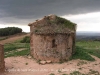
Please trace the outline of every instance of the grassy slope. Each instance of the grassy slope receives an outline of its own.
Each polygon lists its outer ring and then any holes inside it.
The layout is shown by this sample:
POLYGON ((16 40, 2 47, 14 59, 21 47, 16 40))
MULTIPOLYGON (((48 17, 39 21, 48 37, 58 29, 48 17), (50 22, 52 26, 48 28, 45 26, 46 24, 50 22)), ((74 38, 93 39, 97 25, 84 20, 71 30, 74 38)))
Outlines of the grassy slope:
MULTIPOLYGON (((70 58, 73 59, 79 59, 83 60, 94 61, 95 59, 90 56, 90 54, 96 56, 100 58, 100 42, 98 41, 79 41, 77 42, 76 43, 76 53, 70 58)), ((29 54, 30 49, 29 51, 30 47, 29 49, 30 45, 29 43, 20 43, 20 41, 17 41, 19 42, 5 44, 4 46, 5 52, 5 57, 15 56, 19 55, 17 56, 21 55, 25 55, 29 54), (24 48, 24 50, 20 51, 16 51, 19 49, 21 49, 24 48)))
POLYGON ((5 44, 4 47, 5 53, 5 57, 18 56, 29 55, 30 47, 29 48, 29 43, 8 43, 10 44, 5 44), (18 50, 18 49, 23 49, 19 51, 18 50))
POLYGON ((100 42, 98 41, 79 41, 77 42, 76 43, 76 52, 72 57, 71 59, 81 59, 90 61, 94 61, 95 59, 90 56, 90 54, 96 56, 100 58, 100 42))
MULTIPOLYGON (((95 59, 90 56, 90 54, 96 56, 100 58, 100 42, 98 41, 79 41, 77 42, 76 43, 76 53, 70 58, 73 59, 79 59, 83 60, 94 61, 95 59)), ((18 56, 20 56, 29 55, 30 47, 29 43, 20 43, 20 40, 17 40, 17 41, 13 43, 9 43, 4 45, 5 53, 5 57, 18 56), (20 49, 24 49, 20 51, 17 50, 20 49)), ((98 71, 91 70, 88 74, 83 74, 78 71, 74 71, 73 73, 70 73, 70 75, 89 75, 93 74, 96 75, 100 75, 98 71)), ((51 73, 50 75, 56 75, 52 73, 51 73)), ((69 75, 67 74, 61 74, 64 75, 69 75)))
POLYGON ((0 37, 0 44, 12 43, 13 42, 26 36, 29 36, 29 34, 25 33, 20 33, 18 34, 12 35, 10 36, 0 37))

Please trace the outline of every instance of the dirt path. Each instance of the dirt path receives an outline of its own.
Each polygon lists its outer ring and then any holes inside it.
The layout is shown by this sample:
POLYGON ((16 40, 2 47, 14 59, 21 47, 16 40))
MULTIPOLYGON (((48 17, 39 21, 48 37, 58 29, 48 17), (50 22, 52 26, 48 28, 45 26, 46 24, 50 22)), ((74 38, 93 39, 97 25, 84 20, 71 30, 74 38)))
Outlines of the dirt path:
POLYGON ((0 41, 0 44, 10 43, 22 38, 26 36, 29 36, 29 34, 25 34, 23 35, 18 35, 10 37, 7 39, 0 41))
POLYGON ((5 58, 5 60, 6 70, 5 75, 50 75, 52 73, 56 75, 60 75, 72 73, 74 71, 78 71, 82 73, 89 74, 90 75, 100 75, 100 74, 97 74, 98 72, 100 73, 100 59, 96 57, 93 57, 97 60, 93 62, 92 62, 81 60, 72 60, 62 64, 57 63, 53 64, 49 64, 41 65, 37 63, 36 62, 35 60, 31 58, 31 59, 24 56, 19 56, 21 57, 13 57, 5 58), (93 74, 91 74, 88 73, 91 73, 93 74), (94 74, 93 73, 94 73, 96 73, 95 74, 94 74))

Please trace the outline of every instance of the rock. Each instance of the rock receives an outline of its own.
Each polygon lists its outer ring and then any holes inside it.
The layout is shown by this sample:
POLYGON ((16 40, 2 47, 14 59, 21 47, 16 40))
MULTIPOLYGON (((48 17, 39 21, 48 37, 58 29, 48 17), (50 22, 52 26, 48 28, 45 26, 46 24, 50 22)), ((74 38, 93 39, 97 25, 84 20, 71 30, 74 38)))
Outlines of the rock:
POLYGON ((27 57, 30 59, 33 57, 29 56, 27 57))
POLYGON ((45 62, 48 64, 53 63, 51 62, 53 61, 49 60, 45 62))
POLYGON ((45 65, 46 63, 46 61, 40 61, 40 64, 45 65))

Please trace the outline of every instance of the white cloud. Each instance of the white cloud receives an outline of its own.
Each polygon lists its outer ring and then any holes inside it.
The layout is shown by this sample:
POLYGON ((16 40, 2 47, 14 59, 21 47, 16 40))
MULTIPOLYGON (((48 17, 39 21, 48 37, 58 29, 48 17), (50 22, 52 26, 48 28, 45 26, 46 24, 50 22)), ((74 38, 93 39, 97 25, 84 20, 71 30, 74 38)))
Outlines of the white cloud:
MULTIPOLYGON (((95 12, 93 13, 82 14, 76 15, 65 15, 61 17, 63 17, 70 20, 75 23, 77 24, 77 31, 96 31, 100 32, 100 12, 95 12)), ((14 24, 10 24, 4 23, 6 24, 0 24, 0 28, 9 27, 17 27, 22 28, 24 32, 29 32, 30 31, 30 27, 28 25, 20 24, 16 24, 12 23, 14 24)), ((31 19, 30 21, 32 21, 31 19)), ((27 21, 27 23, 28 23, 28 22, 27 21)))
POLYGON ((75 23, 77 24, 77 31, 96 31, 100 32, 100 28, 99 30, 100 26, 100 12, 96 12, 92 13, 83 14, 75 15, 65 15, 61 17, 63 17, 70 20, 75 23))

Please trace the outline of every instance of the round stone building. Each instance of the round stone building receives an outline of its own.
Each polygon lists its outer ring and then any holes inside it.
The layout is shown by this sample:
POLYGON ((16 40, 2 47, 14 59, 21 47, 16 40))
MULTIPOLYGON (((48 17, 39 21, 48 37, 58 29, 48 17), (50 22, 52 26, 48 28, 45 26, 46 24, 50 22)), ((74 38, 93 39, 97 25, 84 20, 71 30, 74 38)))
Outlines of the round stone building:
POLYGON ((72 55, 75 51, 75 44, 76 28, 76 24, 71 22, 70 21, 63 18, 59 17, 55 15, 48 15, 50 16, 46 16, 40 20, 36 20, 35 22, 29 24, 30 28, 30 39, 31 37, 30 44, 30 50, 31 48, 30 52, 33 57, 38 60, 50 61, 55 62, 62 62, 68 60, 72 55))

